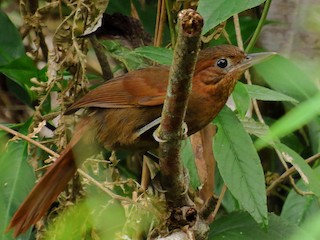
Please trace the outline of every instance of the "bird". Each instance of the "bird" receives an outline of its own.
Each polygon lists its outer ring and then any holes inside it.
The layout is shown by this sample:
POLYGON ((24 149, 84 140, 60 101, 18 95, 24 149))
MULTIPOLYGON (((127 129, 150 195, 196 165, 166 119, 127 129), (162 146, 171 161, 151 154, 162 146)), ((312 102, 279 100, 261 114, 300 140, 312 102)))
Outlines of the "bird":
MULTIPOLYGON (((168 83, 170 66, 158 65, 132 71, 108 81, 90 91, 68 108, 65 114, 71 114, 81 109, 85 109, 85 113, 75 128, 73 136, 67 146, 34 187, 15 213, 6 230, 14 229, 13 235, 17 236, 25 232, 41 218, 64 189, 77 171, 77 165, 81 164, 90 153, 89 148, 97 142, 105 148, 111 150, 118 150, 122 149, 142 152, 159 147, 159 143, 153 138, 153 132, 159 123, 168 83)), ((204 49, 199 52, 192 80, 192 88, 189 98, 186 112, 185 121, 188 131, 186 135, 190 136, 203 128, 212 121, 223 107, 232 92, 237 81, 245 70, 274 54, 269 52, 247 54, 234 45, 220 45, 204 49)))

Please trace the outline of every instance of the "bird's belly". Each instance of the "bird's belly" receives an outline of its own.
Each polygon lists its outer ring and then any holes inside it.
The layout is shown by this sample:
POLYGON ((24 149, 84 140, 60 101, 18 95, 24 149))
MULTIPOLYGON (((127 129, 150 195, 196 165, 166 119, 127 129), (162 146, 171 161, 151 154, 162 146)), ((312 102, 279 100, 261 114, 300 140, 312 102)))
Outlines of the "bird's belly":
POLYGON ((157 107, 137 108, 109 109, 99 109, 91 114, 91 121, 92 129, 95 129, 95 139, 107 149, 114 150, 120 149, 133 150, 146 150, 158 147, 158 144, 152 137, 153 128, 140 136, 137 136, 137 131, 161 115, 162 107, 157 105, 157 107))

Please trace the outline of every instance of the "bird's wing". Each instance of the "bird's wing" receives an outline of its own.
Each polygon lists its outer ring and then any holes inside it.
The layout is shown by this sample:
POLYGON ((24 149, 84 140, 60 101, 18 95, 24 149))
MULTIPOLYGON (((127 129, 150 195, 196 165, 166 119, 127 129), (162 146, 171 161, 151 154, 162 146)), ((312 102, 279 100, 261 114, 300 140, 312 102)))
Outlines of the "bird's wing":
POLYGON ((164 66, 159 67, 151 67, 144 69, 133 71, 105 83, 89 92, 84 96, 68 108, 66 112, 68 114, 74 112, 79 109, 85 107, 114 108, 124 108, 148 106, 155 106, 163 104, 166 95, 166 91, 169 72, 169 68, 164 66))

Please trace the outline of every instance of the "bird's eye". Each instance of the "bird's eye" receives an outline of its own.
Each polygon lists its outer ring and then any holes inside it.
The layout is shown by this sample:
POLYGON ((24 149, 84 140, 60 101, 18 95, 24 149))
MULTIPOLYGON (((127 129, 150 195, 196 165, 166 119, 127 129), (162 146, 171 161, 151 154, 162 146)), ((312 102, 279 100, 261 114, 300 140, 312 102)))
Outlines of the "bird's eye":
POLYGON ((218 67, 222 68, 226 68, 228 66, 228 62, 227 59, 223 58, 219 59, 218 59, 216 64, 217 64, 218 67))

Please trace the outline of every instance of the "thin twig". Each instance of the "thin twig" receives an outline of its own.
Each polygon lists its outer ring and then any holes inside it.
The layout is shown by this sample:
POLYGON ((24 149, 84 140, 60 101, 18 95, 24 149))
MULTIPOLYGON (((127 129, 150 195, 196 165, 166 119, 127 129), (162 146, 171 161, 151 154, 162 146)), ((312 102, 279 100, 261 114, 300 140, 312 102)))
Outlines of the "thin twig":
MULTIPOLYGON (((242 37, 240 27, 239 19, 237 14, 233 16, 235 29, 236 33, 237 40, 237 44, 241 50, 244 50, 242 37)), ((253 98, 252 100, 251 98, 252 105, 258 119, 261 123, 265 123, 260 110, 258 104, 257 100, 253 98)), ((252 85, 251 76, 249 70, 246 70, 244 75, 248 85, 252 85)))
MULTIPOLYGON (((57 158, 59 157, 59 154, 58 154, 40 143, 34 140, 27 136, 9 128, 1 124, 0 125, 0 129, 1 129, 9 133, 27 141, 28 142, 33 144, 46 152, 51 155, 57 158)), ((110 196, 117 200, 122 201, 126 201, 130 203, 134 203, 133 201, 129 199, 116 194, 111 191, 103 186, 103 185, 90 176, 82 170, 80 169, 78 169, 79 174, 80 174, 96 186, 100 189, 106 193, 110 196)))
POLYGON ((215 210, 218 199, 215 195, 211 195, 211 196, 202 207, 200 213, 201 215, 205 220, 209 218, 213 211, 215 210))
POLYGON ((90 36, 90 41, 92 45, 98 60, 102 71, 103 77, 103 78, 105 81, 110 79, 114 77, 113 76, 111 68, 108 61, 107 57, 105 53, 105 49, 99 41, 95 35, 91 35, 93 36, 90 36))
MULTIPOLYGON (((270 195, 275 187, 282 182, 289 176, 297 172, 297 170, 293 167, 291 167, 287 170, 278 178, 267 188, 267 195, 270 195)), ((308 163, 309 164, 316 160, 320 158, 320 153, 318 153, 314 155, 305 160, 307 164, 308 163)))
POLYGON ((85 172, 83 170, 79 169, 78 168, 78 173, 88 180, 88 181, 92 183, 96 186, 101 190, 113 198, 120 201, 124 201, 128 202, 132 204, 136 203, 135 202, 128 198, 124 197, 121 196, 116 194, 107 188, 106 188, 99 182, 93 178, 85 172))
POLYGON ((259 36, 261 32, 263 26, 264 26, 267 16, 272 0, 266 0, 264 8, 258 24, 254 33, 247 47, 246 48, 246 52, 250 52, 258 39, 259 36))
POLYGON ((227 186, 224 184, 223 186, 220 194, 215 208, 212 214, 208 219, 209 224, 213 222, 217 214, 220 207, 225 194, 227 189, 227 186))
POLYGON ((166 18, 166 8, 165 1, 163 0, 158 0, 158 6, 157 15, 156 28, 154 42, 154 46, 158 46, 157 47, 161 46, 162 42, 164 29, 166 18))
POLYGON ((234 14, 236 15, 233 15, 234 26, 235 28, 237 43, 238 47, 242 50, 244 50, 243 42, 242 38, 240 25, 239 20, 238 14, 234 14))
POLYGON ((171 44, 174 49, 176 42, 176 38, 177 38, 175 29, 174 18, 172 11, 173 6, 172 1, 173 0, 165 0, 167 13, 168 22, 169 28, 171 39, 171 44))
POLYGON ((55 157, 59 157, 59 154, 58 154, 45 146, 29 137, 16 131, 5 126, 1 124, 0 125, 0 129, 1 129, 13 135, 25 140, 30 143, 31 143, 36 146, 53 156, 55 157))

